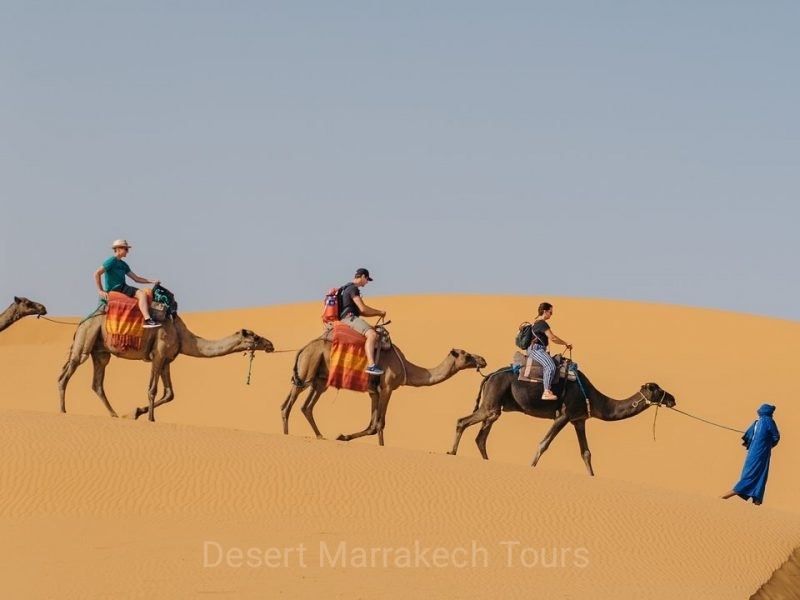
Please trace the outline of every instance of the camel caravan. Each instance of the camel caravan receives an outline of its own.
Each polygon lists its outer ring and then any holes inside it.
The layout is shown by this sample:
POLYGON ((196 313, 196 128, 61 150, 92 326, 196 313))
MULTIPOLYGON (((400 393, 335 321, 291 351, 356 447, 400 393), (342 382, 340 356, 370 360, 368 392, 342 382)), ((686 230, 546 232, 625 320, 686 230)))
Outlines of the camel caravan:
MULTIPOLYGON (((352 281, 327 293, 322 318, 324 332, 297 351, 292 369, 290 390, 280 408, 283 431, 288 436, 290 411, 304 390, 310 390, 300 408, 317 439, 325 439, 314 419, 314 409, 322 394, 331 387, 369 394, 371 405, 369 419, 365 429, 336 438, 342 442, 376 434, 379 445, 383 446, 388 405, 394 391, 402 386, 425 387, 440 384, 462 371, 474 369, 483 376, 472 413, 457 420, 454 444, 448 454, 455 455, 465 429, 480 424, 475 441, 482 457, 488 460, 487 440, 493 426, 503 412, 517 412, 554 422, 540 443, 530 466, 535 466, 561 430, 570 422, 576 431, 581 457, 589 475, 594 475, 586 433, 586 421, 590 418, 616 422, 638 415, 652 406, 675 407, 675 398, 656 383, 646 383, 628 397, 618 401, 600 393, 571 359, 572 346, 554 334, 547 321, 553 313, 552 305, 542 302, 535 322, 522 324, 516 343, 521 352, 516 352, 510 365, 484 376, 480 371, 488 362, 476 353, 454 348, 445 351, 439 364, 427 368, 411 362, 393 342, 387 328, 386 312, 366 305, 359 290, 372 280, 368 269, 359 268, 352 281), (549 342, 563 344, 571 353, 551 356, 548 349, 549 342), (374 326, 363 318, 378 316, 374 326)), ((58 380, 60 412, 66 413, 66 389, 77 368, 91 357, 93 368, 92 387, 111 417, 118 417, 104 390, 105 370, 112 356, 150 363, 146 403, 128 416, 135 419, 147 413, 149 421, 155 421, 155 409, 175 399, 170 369, 179 354, 204 359, 244 352, 275 352, 272 341, 245 328, 219 340, 207 340, 191 332, 178 313, 176 297, 158 281, 137 276, 122 259, 130 248, 126 240, 117 240, 112 247, 116 253, 94 274, 102 300, 95 311, 79 323, 58 380), (124 285, 126 276, 140 283, 153 283, 153 287, 139 289, 124 285), (163 390, 158 398, 159 381, 163 390), (104 286, 100 275, 107 276, 104 286)), ((24 316, 47 315, 44 305, 16 296, 13 303, 0 315, 0 332, 24 316)))

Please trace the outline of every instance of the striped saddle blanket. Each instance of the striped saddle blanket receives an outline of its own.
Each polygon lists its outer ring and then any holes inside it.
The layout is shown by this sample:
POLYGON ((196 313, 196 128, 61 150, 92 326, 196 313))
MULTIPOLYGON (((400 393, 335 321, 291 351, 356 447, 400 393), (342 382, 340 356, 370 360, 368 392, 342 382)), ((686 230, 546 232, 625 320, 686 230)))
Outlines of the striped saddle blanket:
POLYGON ((122 352, 131 350, 136 351, 141 350, 143 334, 143 316, 138 306, 137 298, 131 298, 121 293, 111 291, 108 295, 108 301, 105 320, 106 337, 109 348, 113 351, 122 352))
POLYGON ((365 391, 369 388, 370 376, 364 371, 368 365, 364 346, 366 338, 348 326, 339 322, 335 322, 332 329, 331 338, 332 342, 331 346, 330 363, 327 385, 339 389, 346 389, 356 391, 365 391))

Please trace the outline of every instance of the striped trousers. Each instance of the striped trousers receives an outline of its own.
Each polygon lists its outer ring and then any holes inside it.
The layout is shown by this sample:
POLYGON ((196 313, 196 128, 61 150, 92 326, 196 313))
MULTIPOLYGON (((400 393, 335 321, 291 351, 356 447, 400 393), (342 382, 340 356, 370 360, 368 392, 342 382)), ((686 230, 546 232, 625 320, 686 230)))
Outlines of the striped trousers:
POLYGON ((547 348, 537 343, 533 343, 528 350, 528 356, 530 357, 543 367, 543 381, 544 389, 547 390, 551 389, 556 367, 553 359, 547 352, 547 348))

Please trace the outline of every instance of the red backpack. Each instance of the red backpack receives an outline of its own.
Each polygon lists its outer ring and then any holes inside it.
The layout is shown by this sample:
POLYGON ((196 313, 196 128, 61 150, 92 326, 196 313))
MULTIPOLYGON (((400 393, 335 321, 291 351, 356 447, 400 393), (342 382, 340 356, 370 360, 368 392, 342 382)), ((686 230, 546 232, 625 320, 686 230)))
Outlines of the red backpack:
POLYGON ((324 302, 324 306, 321 318, 322 318, 323 323, 330 323, 339 320, 339 288, 331 288, 325 296, 324 302))
POLYGON ((344 289, 352 285, 353 285, 351 281, 338 288, 331 288, 325 295, 322 317, 323 323, 329 323, 340 320, 341 316, 341 294, 344 289))

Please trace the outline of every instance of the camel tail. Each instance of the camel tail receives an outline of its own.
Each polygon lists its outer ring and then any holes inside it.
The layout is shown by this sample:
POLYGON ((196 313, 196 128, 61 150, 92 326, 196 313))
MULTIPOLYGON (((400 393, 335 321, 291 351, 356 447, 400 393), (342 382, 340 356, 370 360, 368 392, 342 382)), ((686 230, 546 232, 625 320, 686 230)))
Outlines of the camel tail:
POLYGON ((312 342, 309 342, 304 346, 297 352, 293 366, 293 372, 292 381, 293 385, 300 387, 304 387, 307 382, 300 378, 298 365, 299 365, 300 358, 303 353, 306 349, 312 342))
POLYGON ((483 390, 486 384, 486 383, 493 374, 491 374, 484 377, 479 388, 479 393, 478 393, 473 411, 474 412, 478 410, 482 397, 483 390))
POLYGON ((304 383, 300 378, 298 368, 299 358, 303 350, 303 348, 297 352, 293 366, 293 370, 292 383, 296 386, 300 386, 304 383))

